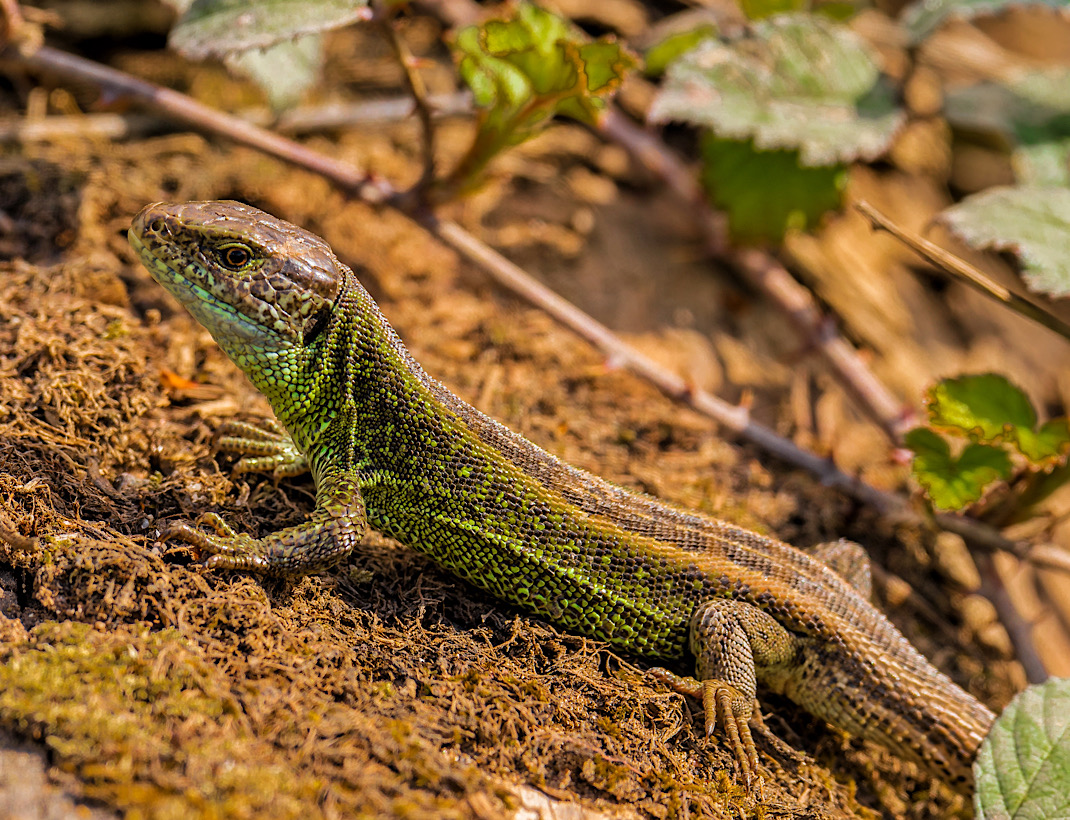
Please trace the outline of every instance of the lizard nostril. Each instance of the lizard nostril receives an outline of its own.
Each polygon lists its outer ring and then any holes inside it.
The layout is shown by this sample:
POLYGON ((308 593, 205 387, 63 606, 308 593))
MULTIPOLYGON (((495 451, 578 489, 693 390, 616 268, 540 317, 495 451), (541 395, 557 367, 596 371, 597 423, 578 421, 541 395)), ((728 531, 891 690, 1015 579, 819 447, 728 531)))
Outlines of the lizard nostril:
POLYGON ((151 221, 148 226, 150 231, 154 233, 162 233, 165 227, 165 223, 162 218, 158 218, 151 221))

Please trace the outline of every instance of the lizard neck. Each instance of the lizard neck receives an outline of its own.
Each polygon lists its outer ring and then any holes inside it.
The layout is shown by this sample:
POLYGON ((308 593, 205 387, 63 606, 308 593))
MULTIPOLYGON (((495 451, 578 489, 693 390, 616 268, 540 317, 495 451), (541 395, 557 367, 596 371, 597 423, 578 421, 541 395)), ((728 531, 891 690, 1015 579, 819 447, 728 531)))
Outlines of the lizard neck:
MULTIPOLYGON (((375 442, 408 432, 413 414, 435 415, 427 385, 431 381, 409 353, 372 298, 349 268, 340 265, 341 284, 332 315, 322 333, 308 344, 296 345, 277 353, 275 366, 270 369, 255 369, 247 372, 257 388, 266 395, 275 413, 309 461, 317 480, 327 471, 386 467, 379 462, 385 450, 371 446, 375 442), (278 373, 289 374, 280 380, 278 373), (369 457, 374 451, 380 458, 369 457)), ((396 452, 397 458, 404 458, 404 452, 396 452)))

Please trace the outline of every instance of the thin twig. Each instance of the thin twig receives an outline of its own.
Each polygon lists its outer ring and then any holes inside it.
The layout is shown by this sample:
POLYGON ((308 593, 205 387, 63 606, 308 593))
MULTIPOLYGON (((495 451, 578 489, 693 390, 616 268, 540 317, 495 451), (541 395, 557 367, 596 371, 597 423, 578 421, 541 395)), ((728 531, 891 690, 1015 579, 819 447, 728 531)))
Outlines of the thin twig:
MULTIPOLYGON (((739 249, 728 253, 727 257, 746 278, 749 283, 780 309, 809 347, 817 352, 867 415, 877 423, 895 445, 901 444, 902 434, 916 423, 912 410, 887 390, 865 365, 851 345, 836 332, 834 324, 820 311, 812 295, 769 252, 753 249, 739 249)), ((616 110, 609 110, 599 121, 598 130, 604 137, 621 145, 640 163, 657 176, 682 199, 690 205, 712 255, 723 256, 727 244, 724 217, 714 212, 707 203, 691 169, 660 141, 616 110)))
POLYGON ((421 136, 423 156, 423 170, 419 180, 412 189, 412 194, 424 191, 434 179, 435 169, 435 131, 433 123, 433 112, 429 101, 427 88, 416 67, 416 59, 402 38, 393 19, 381 19, 378 25, 388 40, 403 71, 421 126, 421 136))
POLYGON ((963 281, 980 292, 1002 303, 1008 308, 1070 340, 1070 325, 1040 306, 1009 290, 963 259, 916 234, 899 226, 867 202, 861 201, 854 206, 871 221, 873 228, 886 231, 944 272, 963 281))
MULTIPOLYGON (((254 117, 252 112, 242 114, 243 118, 261 125, 271 125, 275 130, 290 134, 300 134, 367 124, 396 122, 405 119, 414 112, 414 101, 410 95, 384 99, 355 102, 337 102, 291 109, 273 120, 273 115, 266 111, 261 111, 254 117)), ((466 91, 441 94, 427 94, 426 99, 432 117, 437 120, 452 117, 473 116, 472 95, 466 91)))
MULTIPOLYGON (((250 109, 239 112, 239 116, 247 122, 262 126, 270 126, 277 132, 288 134, 303 134, 348 127, 400 122, 415 112, 412 96, 407 95, 378 100, 311 105, 290 109, 278 117, 266 109, 250 109)), ((140 113, 92 113, 73 115, 53 115, 40 119, 0 118, 0 142, 26 142, 70 138, 97 138, 122 139, 156 132, 172 127, 174 119, 140 113)), ((435 119, 473 115, 471 95, 466 92, 428 95, 435 119)))

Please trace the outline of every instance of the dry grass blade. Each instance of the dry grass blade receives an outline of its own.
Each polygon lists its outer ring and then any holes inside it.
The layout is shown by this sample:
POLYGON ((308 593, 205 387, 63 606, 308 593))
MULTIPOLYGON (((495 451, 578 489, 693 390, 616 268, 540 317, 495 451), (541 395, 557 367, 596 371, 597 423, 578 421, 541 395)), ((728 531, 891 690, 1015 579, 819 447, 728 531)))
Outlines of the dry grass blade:
POLYGON ((1000 302, 1010 309, 1070 340, 1070 325, 1040 306, 1022 297, 996 282, 977 268, 956 255, 897 225, 867 202, 863 201, 857 204, 857 209, 870 220, 874 228, 886 231, 942 271, 965 282, 975 289, 1000 302))

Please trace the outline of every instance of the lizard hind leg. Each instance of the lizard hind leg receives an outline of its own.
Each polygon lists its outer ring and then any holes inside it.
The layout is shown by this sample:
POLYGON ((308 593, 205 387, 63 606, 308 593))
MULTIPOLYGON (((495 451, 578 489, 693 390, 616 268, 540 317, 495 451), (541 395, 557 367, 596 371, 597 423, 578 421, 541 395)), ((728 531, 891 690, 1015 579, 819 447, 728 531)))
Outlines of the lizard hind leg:
POLYGON ((719 728, 727 738, 748 787, 757 778, 758 758, 751 731, 752 720, 761 726, 756 697, 759 670, 789 666, 797 653, 794 637, 770 615, 748 603, 727 599, 713 599, 698 606, 692 616, 690 631, 690 647, 696 663, 696 679, 677 676, 660 669, 656 673, 657 677, 679 692, 702 698, 706 732, 709 737, 719 728))

